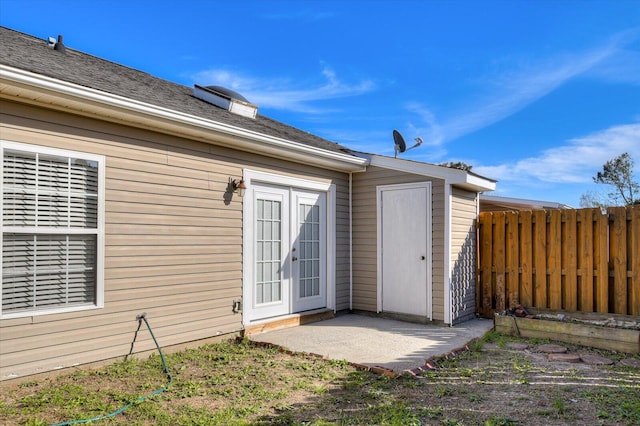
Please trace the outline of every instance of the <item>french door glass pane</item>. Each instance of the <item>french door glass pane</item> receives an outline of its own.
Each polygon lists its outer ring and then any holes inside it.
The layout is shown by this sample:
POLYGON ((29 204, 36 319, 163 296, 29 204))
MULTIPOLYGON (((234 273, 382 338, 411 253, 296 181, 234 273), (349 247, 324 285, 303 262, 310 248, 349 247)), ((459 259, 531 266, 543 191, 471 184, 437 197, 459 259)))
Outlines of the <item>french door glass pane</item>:
POLYGON ((256 257, 256 289, 255 294, 256 300, 256 304, 263 304, 282 301, 281 264, 281 250, 282 234, 281 232, 282 202, 273 200, 257 200, 257 207, 256 212, 257 216, 256 237, 257 248, 256 257))
POLYGON ((319 282, 320 278, 320 207, 317 205, 300 204, 299 208, 300 244, 300 257, 299 274, 300 276, 299 287, 300 298, 316 296, 320 294, 319 282))

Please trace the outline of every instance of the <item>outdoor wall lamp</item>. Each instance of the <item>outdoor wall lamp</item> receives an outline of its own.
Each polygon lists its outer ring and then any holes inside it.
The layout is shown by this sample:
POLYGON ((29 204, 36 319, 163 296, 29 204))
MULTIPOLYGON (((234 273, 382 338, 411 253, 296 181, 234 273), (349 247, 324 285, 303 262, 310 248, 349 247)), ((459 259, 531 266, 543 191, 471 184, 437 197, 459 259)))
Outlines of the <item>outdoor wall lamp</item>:
POLYGON ((232 189, 234 193, 237 193, 239 197, 243 197, 246 189, 247 188, 245 184, 243 179, 233 179, 231 182, 232 189))

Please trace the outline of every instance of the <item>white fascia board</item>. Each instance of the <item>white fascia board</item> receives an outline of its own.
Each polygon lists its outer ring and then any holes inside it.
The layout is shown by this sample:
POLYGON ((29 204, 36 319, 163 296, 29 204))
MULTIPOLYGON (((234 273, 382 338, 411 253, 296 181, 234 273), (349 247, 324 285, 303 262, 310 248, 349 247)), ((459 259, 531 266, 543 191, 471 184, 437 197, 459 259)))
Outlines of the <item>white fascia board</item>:
POLYGON ((466 181, 465 185, 469 186, 469 185, 476 189, 480 191, 492 191, 496 189, 496 181, 488 179, 472 174, 466 173, 466 181))
POLYGON ((501 203, 510 206, 516 206, 524 208, 532 208, 543 209, 547 208, 558 209, 571 209, 572 207, 563 203, 539 200, 523 199, 519 198, 496 196, 481 194, 480 199, 482 201, 494 202, 498 204, 501 203))
POLYGON ((96 116, 110 121, 123 122, 136 126, 148 128, 223 146, 341 171, 361 171, 367 166, 367 160, 356 156, 329 151, 288 140, 233 126, 109 93, 48 77, 5 65, 0 65, 0 93, 8 98, 7 94, 19 94, 22 100, 38 104, 40 98, 46 98, 46 104, 90 116, 96 116))
POLYGON ((462 170, 413 161, 406 160, 372 154, 354 153, 368 160, 371 166, 376 166, 384 168, 396 170, 445 180, 448 184, 478 191, 490 191, 495 189, 496 185, 495 181, 466 172, 462 170))

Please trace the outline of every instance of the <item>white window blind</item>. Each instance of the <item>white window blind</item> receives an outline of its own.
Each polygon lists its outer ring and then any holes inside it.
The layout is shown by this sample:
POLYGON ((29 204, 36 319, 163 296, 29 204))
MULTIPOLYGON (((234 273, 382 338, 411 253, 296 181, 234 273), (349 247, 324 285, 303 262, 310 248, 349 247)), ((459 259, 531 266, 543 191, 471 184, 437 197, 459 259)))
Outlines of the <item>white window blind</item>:
POLYGON ((99 253, 100 217, 99 206, 100 158, 52 154, 53 149, 43 153, 34 149, 13 149, 5 146, 2 150, 2 278, 1 315, 59 312, 80 307, 94 307, 100 305, 99 282, 99 253))

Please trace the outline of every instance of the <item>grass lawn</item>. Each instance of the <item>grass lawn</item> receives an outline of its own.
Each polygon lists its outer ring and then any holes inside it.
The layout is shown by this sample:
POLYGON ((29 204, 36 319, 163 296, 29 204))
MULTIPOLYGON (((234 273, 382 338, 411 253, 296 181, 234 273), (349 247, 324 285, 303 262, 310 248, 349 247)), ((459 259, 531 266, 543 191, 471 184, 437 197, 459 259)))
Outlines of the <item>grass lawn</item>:
MULTIPOLYGON (((0 390, 0 425, 44 425, 103 416, 131 403, 131 407, 119 414, 93 424, 152 425, 526 425, 640 425, 640 369, 616 363, 610 366, 595 366, 548 361, 546 356, 534 350, 539 341, 513 338, 491 333, 470 350, 450 360, 440 360, 437 370, 427 371, 421 375, 391 378, 356 369, 345 361, 324 360, 315 356, 288 354, 277 349, 255 345, 247 341, 228 341, 164 356, 174 381, 166 391, 142 401, 136 400, 163 387, 167 382, 160 356, 155 355, 144 361, 126 360, 96 370, 81 369, 69 374, 18 383, 4 382, 0 390), (510 341, 529 343, 529 349, 510 349, 510 341)), ((571 351, 596 353, 617 361, 624 357, 620 354, 570 346, 571 351)))

